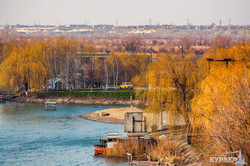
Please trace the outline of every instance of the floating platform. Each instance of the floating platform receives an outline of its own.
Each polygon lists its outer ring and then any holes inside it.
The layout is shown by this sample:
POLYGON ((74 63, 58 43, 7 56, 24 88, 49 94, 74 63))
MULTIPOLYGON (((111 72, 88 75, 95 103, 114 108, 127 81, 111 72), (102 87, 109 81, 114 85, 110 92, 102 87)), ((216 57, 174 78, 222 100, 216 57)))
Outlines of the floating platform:
POLYGON ((56 110, 57 104, 56 102, 45 102, 45 110, 51 109, 56 110))

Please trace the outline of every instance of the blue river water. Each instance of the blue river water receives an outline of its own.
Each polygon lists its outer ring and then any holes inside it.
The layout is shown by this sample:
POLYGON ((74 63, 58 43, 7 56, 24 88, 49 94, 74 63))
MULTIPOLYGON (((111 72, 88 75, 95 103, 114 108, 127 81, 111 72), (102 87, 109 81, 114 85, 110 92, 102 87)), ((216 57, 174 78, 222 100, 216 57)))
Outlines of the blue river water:
POLYGON ((45 111, 43 104, 34 104, 14 103, 9 102, 5 103, 0 103, 0 165, 23 165, 27 166, 32 165, 82 165, 128 165, 125 160, 101 157, 94 155, 93 146, 91 145, 98 143, 99 136, 105 136, 109 132, 116 131, 122 134, 124 129, 122 125, 102 123, 91 121, 78 117, 80 114, 92 112, 99 110, 110 108, 123 107, 121 106, 89 106, 73 104, 58 104, 56 111, 45 111), (72 118, 72 114, 74 114, 74 118, 72 118))

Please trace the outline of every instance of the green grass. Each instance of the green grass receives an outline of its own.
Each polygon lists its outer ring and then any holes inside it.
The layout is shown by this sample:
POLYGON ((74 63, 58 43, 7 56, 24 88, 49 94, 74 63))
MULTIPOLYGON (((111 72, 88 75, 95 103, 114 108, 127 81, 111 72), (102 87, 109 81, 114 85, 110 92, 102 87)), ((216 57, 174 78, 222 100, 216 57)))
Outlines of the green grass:
POLYGON ((130 98, 131 95, 134 100, 135 96, 135 92, 133 91, 123 91, 125 92, 119 91, 115 92, 115 91, 106 92, 100 91, 94 91, 92 92, 62 92, 57 94, 58 97, 64 97, 68 96, 73 97, 82 97, 86 96, 91 97, 97 96, 97 97, 101 96, 106 97, 121 98, 125 99, 126 98, 130 98))
POLYGON ((38 92, 31 94, 33 95, 44 98, 49 97, 77 97, 109 97, 123 99, 129 99, 131 95, 134 100, 135 98, 135 91, 95 91, 83 92, 75 91, 71 92, 67 91, 58 92, 54 91, 49 91, 47 92, 38 92))

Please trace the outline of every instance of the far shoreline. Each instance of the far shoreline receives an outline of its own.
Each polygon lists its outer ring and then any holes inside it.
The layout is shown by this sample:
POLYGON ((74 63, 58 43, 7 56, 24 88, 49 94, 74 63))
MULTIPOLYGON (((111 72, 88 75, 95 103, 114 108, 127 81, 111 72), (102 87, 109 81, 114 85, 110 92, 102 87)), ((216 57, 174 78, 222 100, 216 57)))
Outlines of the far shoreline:
POLYGON ((107 97, 101 96, 89 97, 83 96, 85 97, 72 97, 68 96, 64 97, 59 97, 55 96, 51 97, 44 97, 30 96, 26 97, 22 96, 23 97, 16 97, 9 100, 8 101, 20 103, 36 103, 55 102, 59 104, 71 104, 88 105, 99 106, 112 105, 123 106, 123 108, 113 108, 101 110, 89 113, 86 113, 78 115, 81 119, 82 118, 93 121, 104 123, 117 124, 124 125, 124 115, 128 112, 144 112, 140 109, 139 109, 135 107, 139 105, 139 100, 134 100, 133 99, 132 104, 130 99, 107 97), (101 113, 107 113, 110 115, 106 116, 100 116, 101 113))
MULTIPOLYGON (((131 101, 128 99, 120 99, 109 97, 53 97, 41 98, 33 96, 29 97, 16 97, 9 100, 7 101, 10 101, 22 103, 39 103, 52 102, 56 102, 62 104, 75 104, 94 105, 118 105, 129 106, 131 105, 131 101)), ((132 103, 133 106, 135 106, 139 104, 139 101, 137 100, 133 100, 132 103)))

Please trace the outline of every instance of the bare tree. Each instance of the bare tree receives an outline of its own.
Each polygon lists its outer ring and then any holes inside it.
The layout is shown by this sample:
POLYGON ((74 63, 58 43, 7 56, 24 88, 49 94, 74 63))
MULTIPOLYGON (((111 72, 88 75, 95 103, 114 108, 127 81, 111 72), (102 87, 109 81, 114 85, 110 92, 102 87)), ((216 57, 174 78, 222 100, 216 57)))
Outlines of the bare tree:
POLYGON ((214 49, 217 48, 226 48, 231 46, 231 43, 229 38, 227 37, 222 36, 218 36, 213 40, 211 41, 210 46, 210 47, 214 49))
POLYGON ((142 44, 142 38, 139 36, 130 36, 132 37, 127 37, 123 39, 122 38, 122 43, 125 48, 126 51, 131 53, 133 54, 138 51, 139 51, 142 44))

